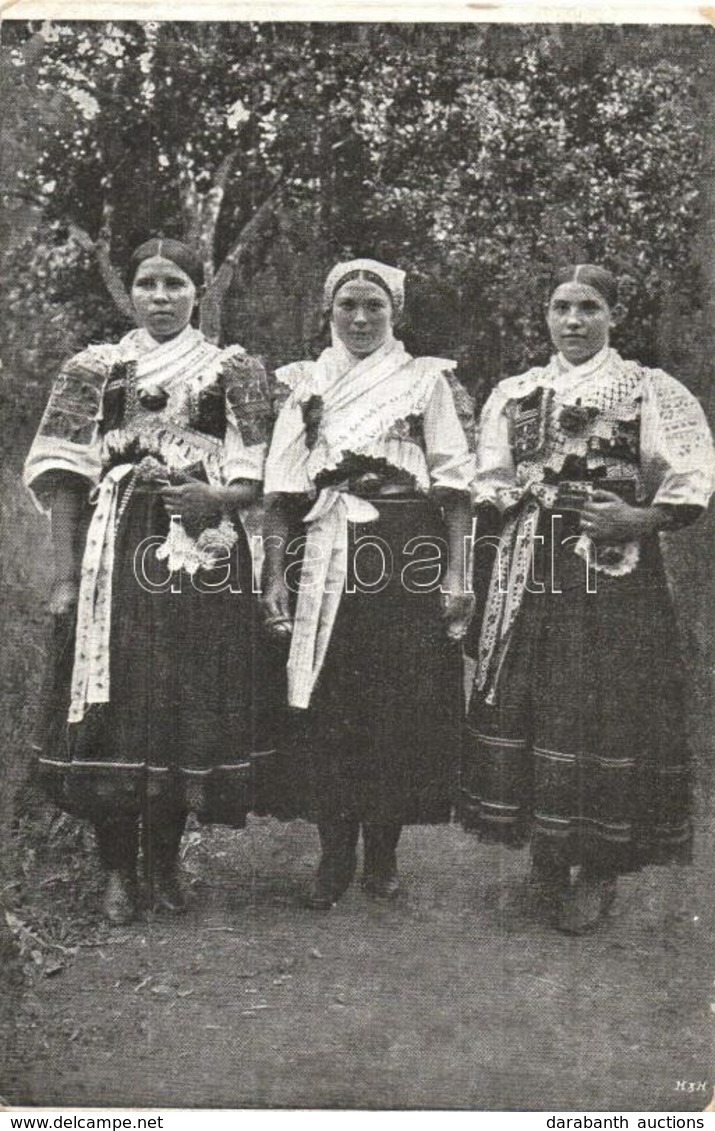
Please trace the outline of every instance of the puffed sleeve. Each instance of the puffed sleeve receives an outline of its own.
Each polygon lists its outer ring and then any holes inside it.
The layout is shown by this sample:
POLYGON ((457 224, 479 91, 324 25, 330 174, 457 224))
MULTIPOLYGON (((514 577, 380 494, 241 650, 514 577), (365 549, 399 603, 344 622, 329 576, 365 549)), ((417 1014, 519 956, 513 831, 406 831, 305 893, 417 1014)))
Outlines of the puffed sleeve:
POLYGON ((274 397, 274 404, 280 405, 272 437, 266 464, 265 494, 283 493, 313 495, 314 485, 308 467, 310 452, 306 436, 304 401, 311 388, 314 363, 301 360, 279 368, 274 375, 274 386, 280 390, 280 398, 274 397))
POLYGON ((40 510, 47 512, 51 506, 53 490, 60 476, 68 473, 86 481, 88 494, 99 481, 101 469, 101 441, 99 430, 103 389, 114 357, 112 347, 90 347, 65 363, 55 381, 42 419, 24 465, 23 479, 40 510))
POLYGON ((277 420, 281 410, 291 394, 304 379, 310 368, 310 363, 302 362, 295 362, 279 368, 269 377, 270 394, 273 422, 277 420))
POLYGON ((712 436, 700 403, 680 382, 659 370, 649 370, 643 382, 643 395, 641 415, 641 461, 644 482, 650 503, 665 506, 706 507, 715 488, 715 457, 712 436))
POLYGON ((308 470, 309 450, 306 441, 305 427, 302 407, 295 394, 291 392, 281 409, 276 422, 266 464, 266 470, 264 490, 266 495, 277 493, 300 494, 311 494, 313 490, 313 483, 308 470))
POLYGON ((270 434, 272 413, 267 375, 261 362, 238 347, 225 350, 221 366, 221 377, 226 399, 226 429, 223 458, 223 476, 226 485, 241 479, 262 481, 264 474, 264 467, 270 434))
POLYGON ((433 487, 469 492, 473 482, 475 470, 474 456, 470 447, 470 431, 473 435, 473 416, 464 409, 469 398, 465 391, 460 406, 462 413, 458 413, 449 375, 440 373, 434 383, 433 389, 424 411, 424 434, 426 458, 433 487))
POLYGON ((476 504, 491 503, 503 511, 513 504, 516 491, 515 466, 510 439, 509 419, 507 413, 508 399, 500 385, 491 392, 482 410, 477 435, 477 463, 474 490, 474 500, 476 504))

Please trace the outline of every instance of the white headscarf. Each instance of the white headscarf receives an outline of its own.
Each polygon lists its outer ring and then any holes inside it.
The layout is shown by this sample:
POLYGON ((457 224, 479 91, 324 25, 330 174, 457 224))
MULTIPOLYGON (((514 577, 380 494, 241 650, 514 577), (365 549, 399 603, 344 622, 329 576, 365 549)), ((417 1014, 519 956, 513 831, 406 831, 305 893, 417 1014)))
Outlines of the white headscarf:
POLYGON ((337 290, 346 276, 358 273, 368 276, 375 276, 387 289, 392 301, 394 317, 400 316, 404 307, 404 288, 405 272, 399 269, 368 258, 362 258, 335 265, 328 275, 324 286, 323 303, 325 311, 330 311, 337 290))

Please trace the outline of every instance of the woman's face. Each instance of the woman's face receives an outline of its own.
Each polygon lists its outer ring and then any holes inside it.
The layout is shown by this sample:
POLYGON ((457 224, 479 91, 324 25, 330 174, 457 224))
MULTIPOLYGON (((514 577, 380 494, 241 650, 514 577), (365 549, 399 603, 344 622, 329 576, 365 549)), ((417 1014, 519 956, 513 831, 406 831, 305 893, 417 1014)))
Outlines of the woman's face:
POLYGON ((165 341, 177 336, 189 323, 196 299, 197 291, 196 286, 185 272, 170 260, 156 256, 142 262, 136 272, 131 289, 131 298, 139 323, 156 341, 165 341))
POLYGON ((584 284, 573 282, 560 285, 552 294, 547 313, 547 325, 554 345, 571 364, 581 364, 587 361, 608 344, 612 318, 610 308, 601 294, 594 288, 584 284))
POLYGON ((351 353, 358 357, 366 357, 382 345, 390 330, 392 322, 392 306, 390 298, 379 285, 366 280, 355 279, 347 282, 338 289, 333 300, 332 321, 338 337, 351 353))

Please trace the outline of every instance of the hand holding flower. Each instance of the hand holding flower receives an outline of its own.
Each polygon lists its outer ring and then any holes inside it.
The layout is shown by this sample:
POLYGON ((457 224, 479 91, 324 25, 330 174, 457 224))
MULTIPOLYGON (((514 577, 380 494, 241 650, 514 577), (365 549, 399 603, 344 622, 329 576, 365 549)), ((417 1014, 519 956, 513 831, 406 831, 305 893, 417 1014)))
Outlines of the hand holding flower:
POLYGON ((224 508, 224 489, 196 480, 190 480, 177 486, 167 486, 162 488, 161 495, 164 506, 169 515, 178 515, 190 533, 199 531, 207 525, 212 525, 219 521, 224 508))

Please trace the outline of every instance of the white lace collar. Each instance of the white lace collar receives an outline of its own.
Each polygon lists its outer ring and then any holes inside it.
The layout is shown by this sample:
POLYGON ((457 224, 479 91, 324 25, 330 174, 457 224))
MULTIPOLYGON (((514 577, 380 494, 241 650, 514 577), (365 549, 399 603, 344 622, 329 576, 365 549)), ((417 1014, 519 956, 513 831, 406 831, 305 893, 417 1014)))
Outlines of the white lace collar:
POLYGON ((578 364, 571 363, 562 353, 558 353, 555 359, 557 366, 557 374, 565 379, 570 383, 574 383, 585 377, 592 375, 604 365, 614 352, 607 343, 603 348, 585 362, 578 364))

